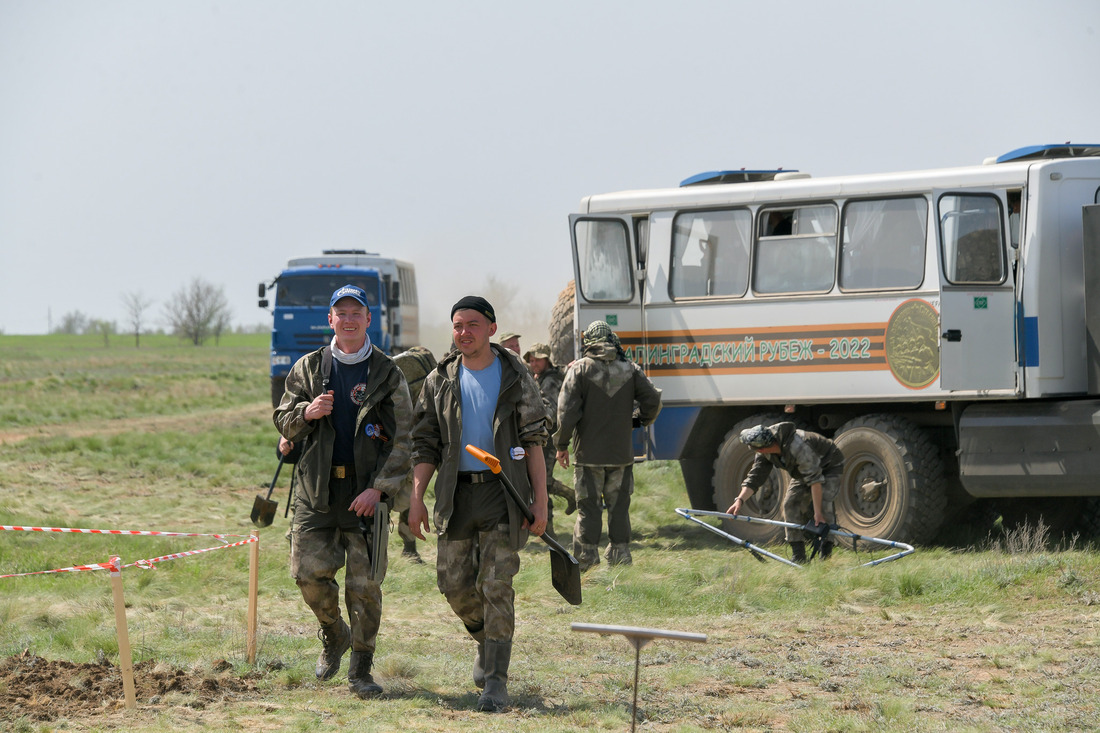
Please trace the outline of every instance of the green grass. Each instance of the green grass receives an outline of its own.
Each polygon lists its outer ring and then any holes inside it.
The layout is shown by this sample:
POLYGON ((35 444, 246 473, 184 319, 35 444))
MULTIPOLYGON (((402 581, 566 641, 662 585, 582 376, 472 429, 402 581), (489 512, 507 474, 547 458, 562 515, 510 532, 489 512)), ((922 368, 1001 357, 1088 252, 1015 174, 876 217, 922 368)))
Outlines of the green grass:
MULTIPOLYGON (((186 694, 107 715, 95 709, 48 724, 0 716, 0 724, 16 730, 321 730, 510 731, 624 730, 630 727, 634 650, 622 637, 571 632, 571 622, 638 626, 705 633, 706 644, 657 640, 641 649, 639 711, 644 730, 822 731, 1079 730, 1098 728, 1100 709, 1094 691, 1100 682, 1100 562, 1091 546, 1051 551, 1031 536, 1009 544, 985 542, 962 551, 934 547, 877 568, 856 568, 868 558, 840 549, 829 562, 800 570, 764 563, 673 513, 688 501, 675 463, 653 463, 635 470, 633 567, 598 567, 585 574, 583 606, 567 606, 549 586, 549 556, 537 539, 527 547, 516 583, 517 629, 510 688, 515 706, 500 716, 476 714, 470 669, 474 647, 435 587, 434 540, 420 544, 425 566, 400 558, 400 540, 393 536, 376 668, 388 695, 366 703, 348 695, 344 673, 325 683, 315 681, 316 625, 288 574, 284 509, 290 473, 283 472, 273 495, 280 507, 274 526, 260 531, 260 633, 256 664, 244 659, 248 549, 235 548, 164 562, 154 570, 127 569, 123 574, 133 658, 207 673, 225 659, 235 675, 252 675, 261 692, 198 708, 186 694)), ((252 500, 269 486, 275 466, 268 397, 266 336, 236 337, 198 348, 167 339, 144 338, 140 349, 118 336, 106 350, 96 337, 0 337, 0 524, 249 534, 252 500)), ((24 652, 80 663, 118 658, 108 574, 83 572, 0 579, 0 658, 24 652)), ((212 537, 178 538, 0 532, 0 575, 102 562, 116 552, 127 562, 218 544, 212 537)), ((560 507, 555 518, 559 536, 567 538, 572 520, 560 507)))

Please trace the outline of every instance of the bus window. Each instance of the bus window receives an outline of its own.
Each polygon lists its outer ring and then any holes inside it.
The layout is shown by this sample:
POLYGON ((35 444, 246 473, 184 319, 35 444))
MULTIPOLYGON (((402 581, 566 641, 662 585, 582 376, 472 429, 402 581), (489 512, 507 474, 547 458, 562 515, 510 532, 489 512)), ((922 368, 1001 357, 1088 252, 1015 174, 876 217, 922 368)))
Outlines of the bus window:
POLYGON ((575 234, 579 271, 578 286, 583 297, 589 301, 629 301, 633 294, 632 272, 628 233, 623 222, 618 220, 578 220, 576 224, 575 234))
POLYGON ((762 294, 774 294, 808 292, 827 292, 832 288, 835 270, 837 213, 835 206, 830 204, 789 208, 763 209, 760 215, 760 235, 757 240, 753 278, 753 291, 762 294))
POLYGON ((939 214, 945 276, 950 282, 959 284, 998 283, 1004 281, 1003 233, 1001 225, 1002 220, 999 199, 990 195, 973 195, 949 194, 941 197, 939 203, 939 214))
POLYGON ((727 211, 706 211, 678 214, 674 220, 669 293, 672 298, 711 296, 742 296, 747 289, 749 266, 749 243, 751 232, 751 213, 746 209, 727 211))
POLYGON ((918 287, 923 280, 928 202, 922 197, 892 199, 851 201, 845 207, 843 213, 841 255, 839 283, 843 291, 890 289, 910 289, 918 287))

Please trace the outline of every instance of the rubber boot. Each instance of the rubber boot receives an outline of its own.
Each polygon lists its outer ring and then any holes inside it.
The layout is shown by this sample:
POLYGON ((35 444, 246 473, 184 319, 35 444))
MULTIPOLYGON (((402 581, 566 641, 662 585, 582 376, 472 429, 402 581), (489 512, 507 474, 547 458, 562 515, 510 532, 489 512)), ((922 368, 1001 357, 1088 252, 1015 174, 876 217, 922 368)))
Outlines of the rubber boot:
POLYGON ((423 561, 418 552, 415 540, 403 540, 403 547, 402 556, 409 559, 413 562, 419 564, 423 564, 423 561))
POLYGON ((584 572, 600 563, 599 551, 597 545, 591 545, 579 542, 575 535, 573 545, 574 555, 578 562, 580 571, 584 572))
POLYGON ((632 559, 629 547, 629 543, 611 543, 604 553, 609 565, 632 565, 632 559))
POLYGON ((320 628, 318 635, 322 642, 322 651, 318 658, 315 670, 316 677, 322 681, 328 680, 339 671, 343 656, 351 646, 351 635, 350 628, 341 617, 336 622, 320 628))
POLYGON ((467 630, 478 645, 473 667, 473 681, 475 686, 479 689, 484 689, 486 679, 484 655, 484 629, 472 630, 467 625, 467 630))
POLYGON ((807 564, 807 559, 805 549, 805 543, 801 541, 791 542, 790 543, 792 550, 792 561, 798 564, 807 564))
POLYGON ((506 708, 510 701, 507 691, 508 672, 512 647, 512 641, 503 641, 485 640, 484 645, 485 685, 484 690, 477 703, 477 710, 483 712, 499 712, 506 708))
POLYGON ((365 700, 383 694, 383 688, 374 681, 371 672, 373 661, 373 652, 360 652, 352 651, 350 658, 348 676, 349 690, 360 698, 365 700))

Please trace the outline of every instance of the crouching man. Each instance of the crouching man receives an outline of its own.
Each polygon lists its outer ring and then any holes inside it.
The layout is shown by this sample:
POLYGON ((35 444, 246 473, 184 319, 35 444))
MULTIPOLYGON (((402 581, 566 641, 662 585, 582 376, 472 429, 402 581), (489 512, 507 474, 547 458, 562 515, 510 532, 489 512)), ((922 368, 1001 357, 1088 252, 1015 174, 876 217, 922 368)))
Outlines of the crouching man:
MULTIPOLYGON (((814 432, 798 430, 792 422, 782 422, 771 426, 759 425, 743 430, 739 440, 757 453, 737 498, 727 510, 727 514, 738 514, 744 504, 767 479, 774 467, 786 470, 791 478, 783 504, 784 522, 805 525, 812 519, 815 526, 835 524, 834 500, 839 491, 844 457, 833 441, 814 432)), ((807 563, 805 546, 806 536, 804 530, 787 527, 784 534, 792 549, 792 561, 799 563, 807 563)), ((832 541, 823 538, 820 548, 821 559, 828 559, 833 547, 832 541)))
POLYGON ((393 360, 371 345, 367 330, 372 320, 366 293, 360 288, 348 284, 332 293, 328 321, 335 334, 330 344, 299 359, 287 376, 285 393, 272 418, 283 437, 303 446, 298 465, 295 512, 291 532, 291 572, 305 600, 320 624, 321 653, 314 672, 319 680, 328 680, 339 671, 344 653, 350 648, 349 689, 362 699, 383 693, 371 674, 381 613, 383 567, 373 580, 368 541, 361 527, 364 518, 372 517, 381 498, 399 511, 407 506, 411 482, 410 432, 413 409, 405 379, 393 360), (345 598, 350 625, 342 619, 335 574, 346 563, 345 598))

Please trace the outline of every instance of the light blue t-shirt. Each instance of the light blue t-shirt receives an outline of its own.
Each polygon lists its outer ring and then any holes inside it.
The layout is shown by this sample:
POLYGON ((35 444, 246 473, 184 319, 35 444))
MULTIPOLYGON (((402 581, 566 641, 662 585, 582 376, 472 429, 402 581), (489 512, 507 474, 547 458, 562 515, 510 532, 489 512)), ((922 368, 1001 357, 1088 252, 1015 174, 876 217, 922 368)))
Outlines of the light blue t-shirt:
POLYGON ((495 455, 493 432, 493 423, 497 401, 500 392, 502 369, 500 360, 496 357, 491 365, 481 370, 472 370, 460 364, 460 384, 462 419, 461 443, 459 471, 476 471, 487 470, 487 466, 464 449, 466 445, 471 444, 495 455))

